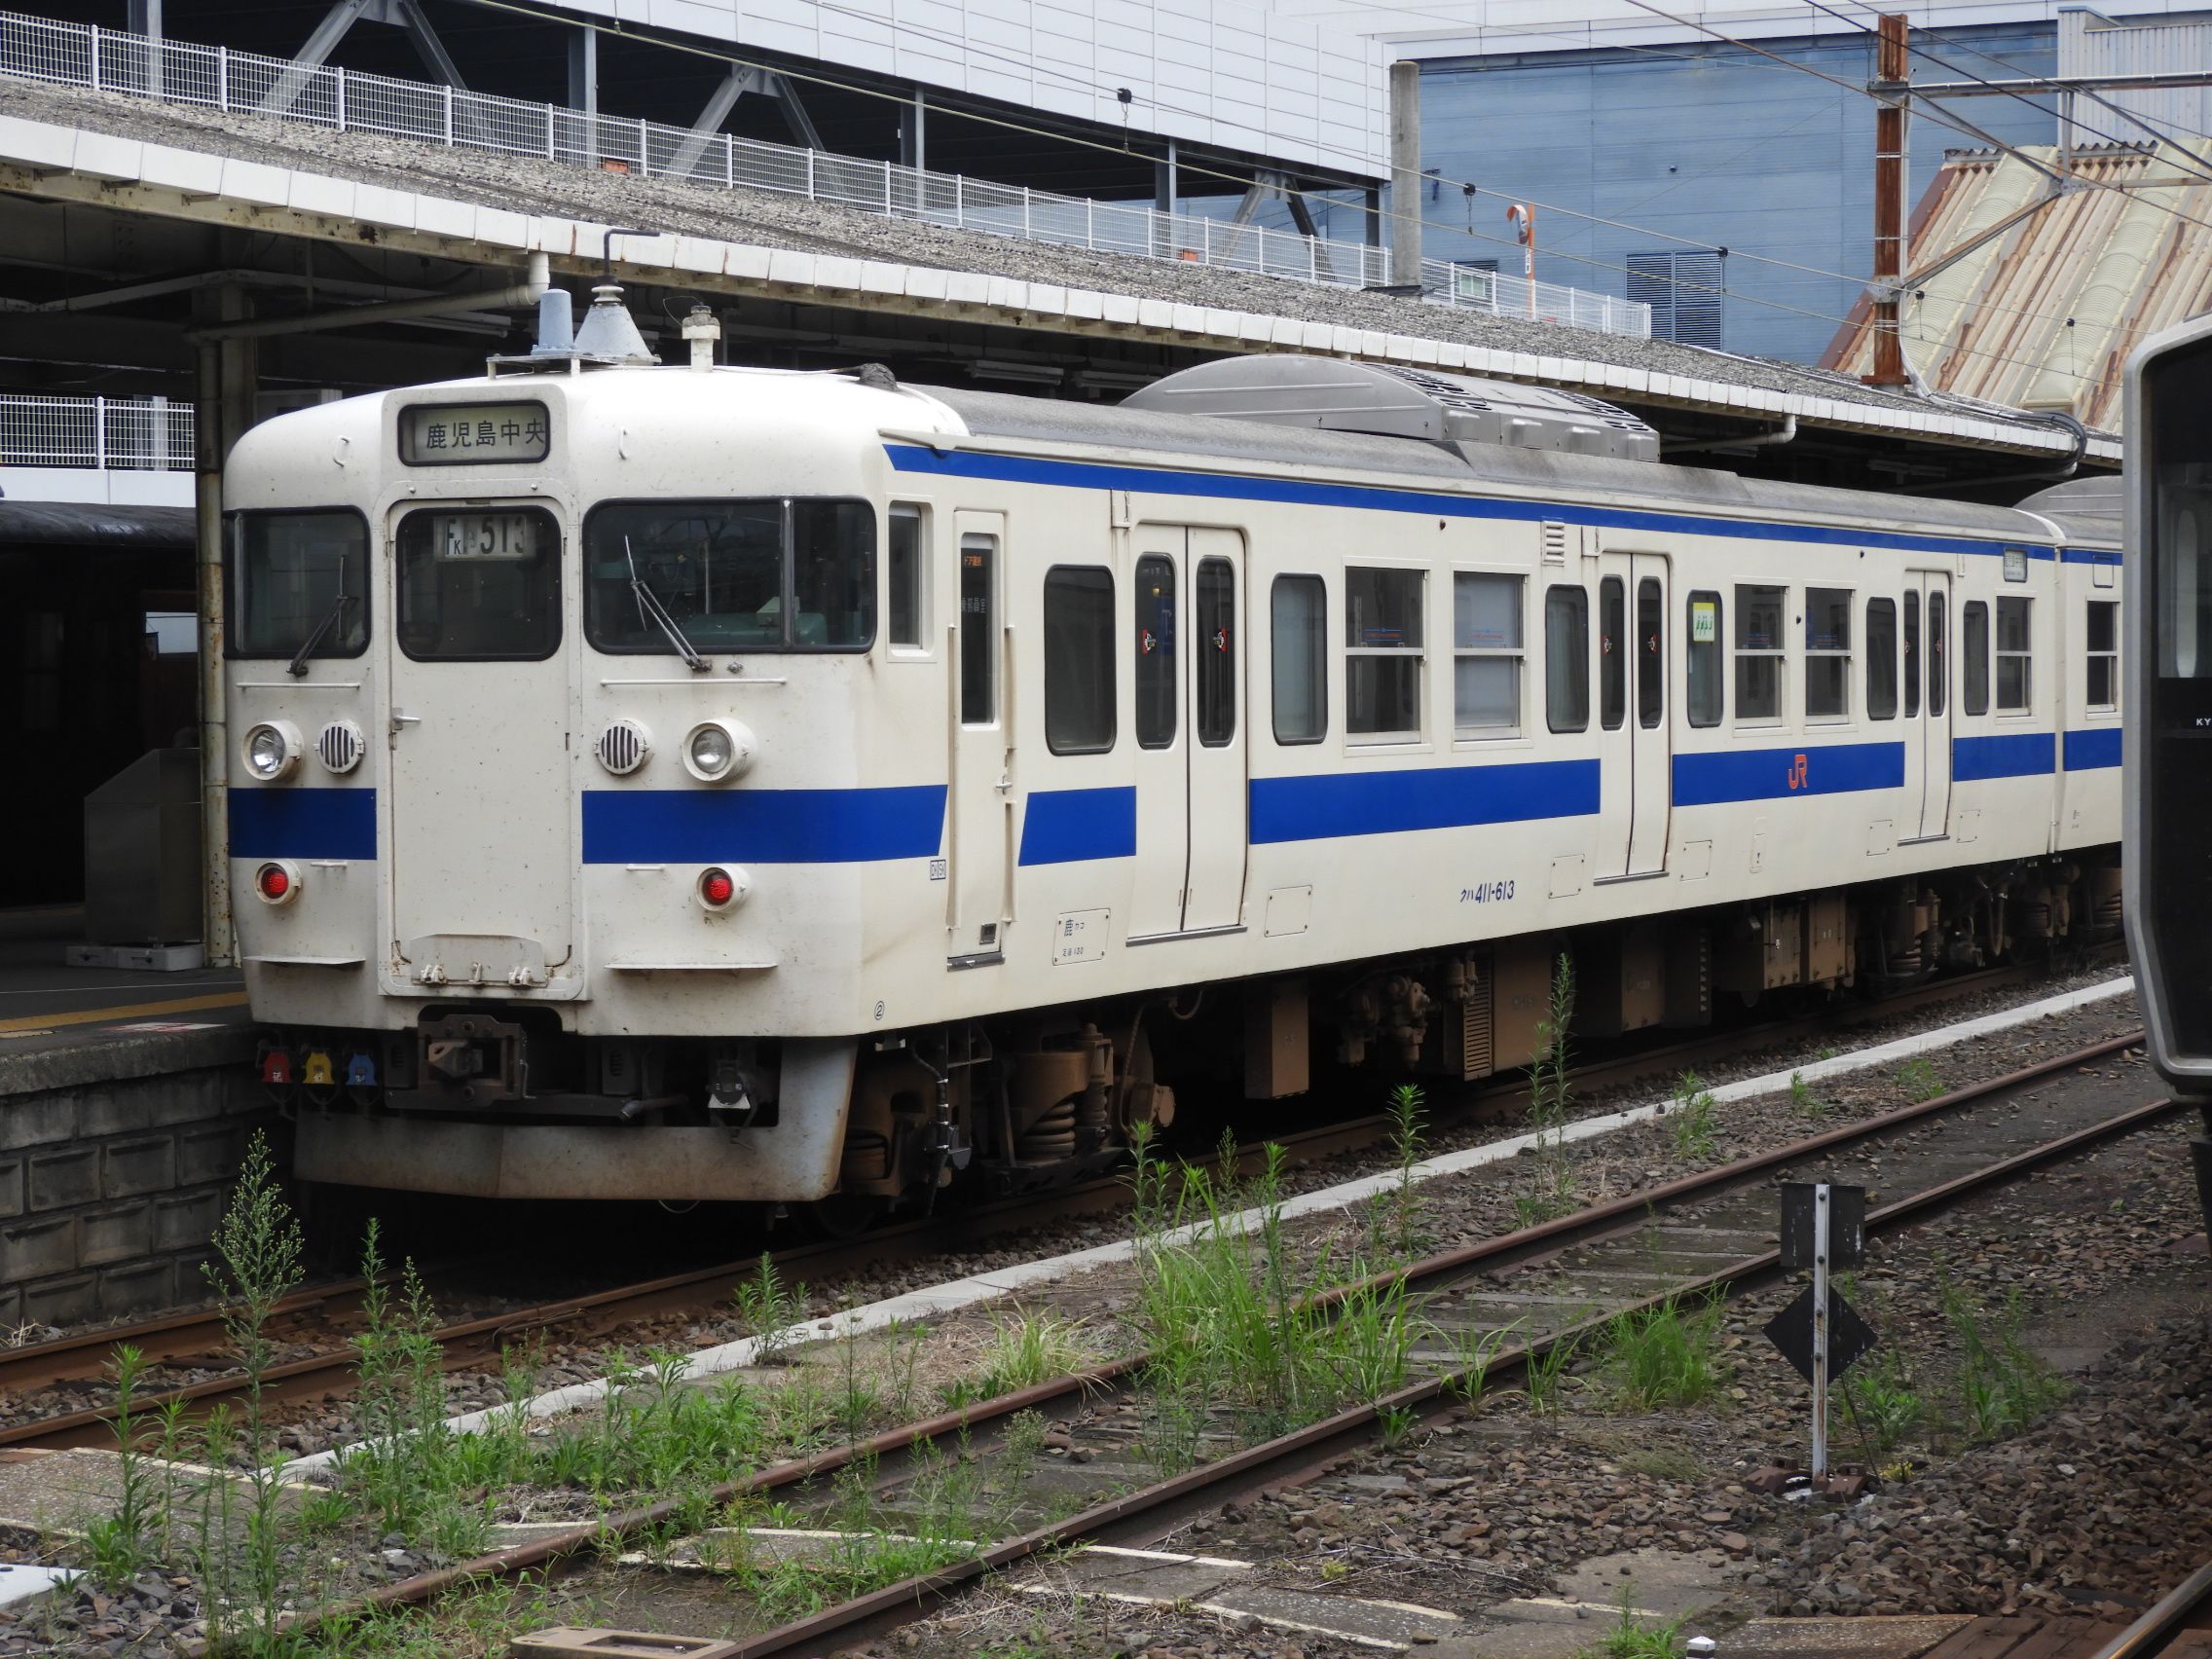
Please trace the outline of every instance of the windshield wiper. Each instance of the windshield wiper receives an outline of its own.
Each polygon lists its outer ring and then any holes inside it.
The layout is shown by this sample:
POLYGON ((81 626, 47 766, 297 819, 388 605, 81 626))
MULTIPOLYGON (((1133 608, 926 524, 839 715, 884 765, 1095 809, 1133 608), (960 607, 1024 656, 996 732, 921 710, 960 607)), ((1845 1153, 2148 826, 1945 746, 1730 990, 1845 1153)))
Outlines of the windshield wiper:
POLYGON ((693 672, 710 672, 711 665, 695 648, 653 591, 638 571, 630 538, 627 535, 624 538, 625 555, 630 572, 630 585, 638 601, 641 611, 652 620, 681 653, 693 672))
POLYGON ((337 593, 329 609, 290 661, 287 672, 292 677, 305 677, 309 659, 338 625, 351 597, 345 592, 344 565, 341 561, 337 593))

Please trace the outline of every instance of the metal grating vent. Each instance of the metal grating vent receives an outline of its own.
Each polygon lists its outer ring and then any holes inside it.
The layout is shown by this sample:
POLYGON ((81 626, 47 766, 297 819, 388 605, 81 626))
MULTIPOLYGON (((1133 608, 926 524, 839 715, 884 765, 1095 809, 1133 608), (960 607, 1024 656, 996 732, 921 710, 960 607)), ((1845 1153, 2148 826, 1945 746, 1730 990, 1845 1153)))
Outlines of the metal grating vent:
POLYGON ((611 722, 603 732, 596 746, 597 756, 608 771, 620 777, 638 770, 651 752, 650 736, 642 724, 626 719, 611 722))
POLYGON ((1562 565, 1566 562, 1567 535, 1567 526, 1562 521, 1543 521, 1541 526, 1542 535, 1542 559, 1547 564, 1562 565))
POLYGON ((361 760, 364 745, 360 728, 349 719, 326 724, 317 738, 316 749, 322 762, 333 774, 344 774, 351 771, 361 760))

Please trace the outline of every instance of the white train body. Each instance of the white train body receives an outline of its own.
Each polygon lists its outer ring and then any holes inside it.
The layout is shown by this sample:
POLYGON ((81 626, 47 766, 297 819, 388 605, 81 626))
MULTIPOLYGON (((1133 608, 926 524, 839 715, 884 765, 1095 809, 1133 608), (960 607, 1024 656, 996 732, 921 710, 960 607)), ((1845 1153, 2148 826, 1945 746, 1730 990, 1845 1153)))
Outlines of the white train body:
POLYGON ((1453 411, 1528 393, 1303 358, 1194 370, 1115 410, 889 385, 888 377, 577 364, 371 395, 280 417, 249 432, 230 459, 232 866, 239 934, 269 1083, 301 1104, 299 1166, 310 1177, 457 1192, 793 1200, 931 1191, 975 1161, 1007 1185, 1098 1161, 1134 1119, 1161 1111, 1143 1012, 1165 994, 1206 1017, 1259 1097, 1304 1088, 1309 1034, 1334 1035, 1338 1054, 1468 1077, 1521 1061, 1555 953, 1577 951, 1590 1028, 1703 1020, 1718 995, 1901 977, 2117 922, 2119 714, 2114 540, 2032 512, 1769 484, 1580 449, 1649 450, 1638 423, 1563 397, 1504 419, 1521 443, 1449 441, 1453 411), (656 600, 705 663, 695 671, 650 612, 656 600))

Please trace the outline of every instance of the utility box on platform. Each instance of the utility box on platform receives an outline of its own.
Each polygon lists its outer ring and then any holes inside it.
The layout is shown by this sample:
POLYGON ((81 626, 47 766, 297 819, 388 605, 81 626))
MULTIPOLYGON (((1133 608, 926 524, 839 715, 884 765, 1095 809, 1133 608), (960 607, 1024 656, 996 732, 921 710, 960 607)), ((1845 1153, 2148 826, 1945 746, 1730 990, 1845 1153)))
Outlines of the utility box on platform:
MULTIPOLYGON (((73 946, 69 961, 98 966, 134 965, 115 963, 112 946, 138 952, 199 941, 202 936, 201 751, 195 747, 151 750, 87 795, 84 805, 86 950, 73 946)), ((144 966, 198 966, 197 959, 189 964, 147 962, 144 966)))

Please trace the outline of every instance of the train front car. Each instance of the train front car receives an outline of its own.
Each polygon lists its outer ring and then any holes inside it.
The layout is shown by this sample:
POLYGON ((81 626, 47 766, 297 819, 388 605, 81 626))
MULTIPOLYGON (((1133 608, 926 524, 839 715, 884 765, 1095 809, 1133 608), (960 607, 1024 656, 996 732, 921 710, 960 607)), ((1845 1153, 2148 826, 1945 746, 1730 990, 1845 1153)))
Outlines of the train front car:
MULTIPOLYGON (((2212 317, 2187 323, 2146 342, 2129 360, 2125 377, 2125 413, 2131 449, 2125 539, 2130 687, 2124 733, 2124 859, 2129 940, 2154 1062, 2178 1090, 2199 1097, 2212 1135, 2212 317)), ((2212 1137, 2192 1142, 2200 1200, 2212 1224, 2212 1137)))
MULTIPOLYGON (((920 642, 916 595, 878 614, 878 568, 888 560, 898 595, 918 526, 886 519, 883 429, 935 430, 936 403, 853 378, 647 365, 642 342, 606 290, 571 351, 498 362, 486 378, 357 398, 276 419, 245 436, 229 462, 231 849, 239 935, 269 1087, 299 1111, 297 1172, 310 1179, 476 1196, 806 1201, 837 1188, 860 1032, 910 1014, 860 983, 932 886, 946 788, 936 755, 945 708, 878 640, 920 642)), ((914 1134, 954 1160, 922 1077, 914 1134)))

